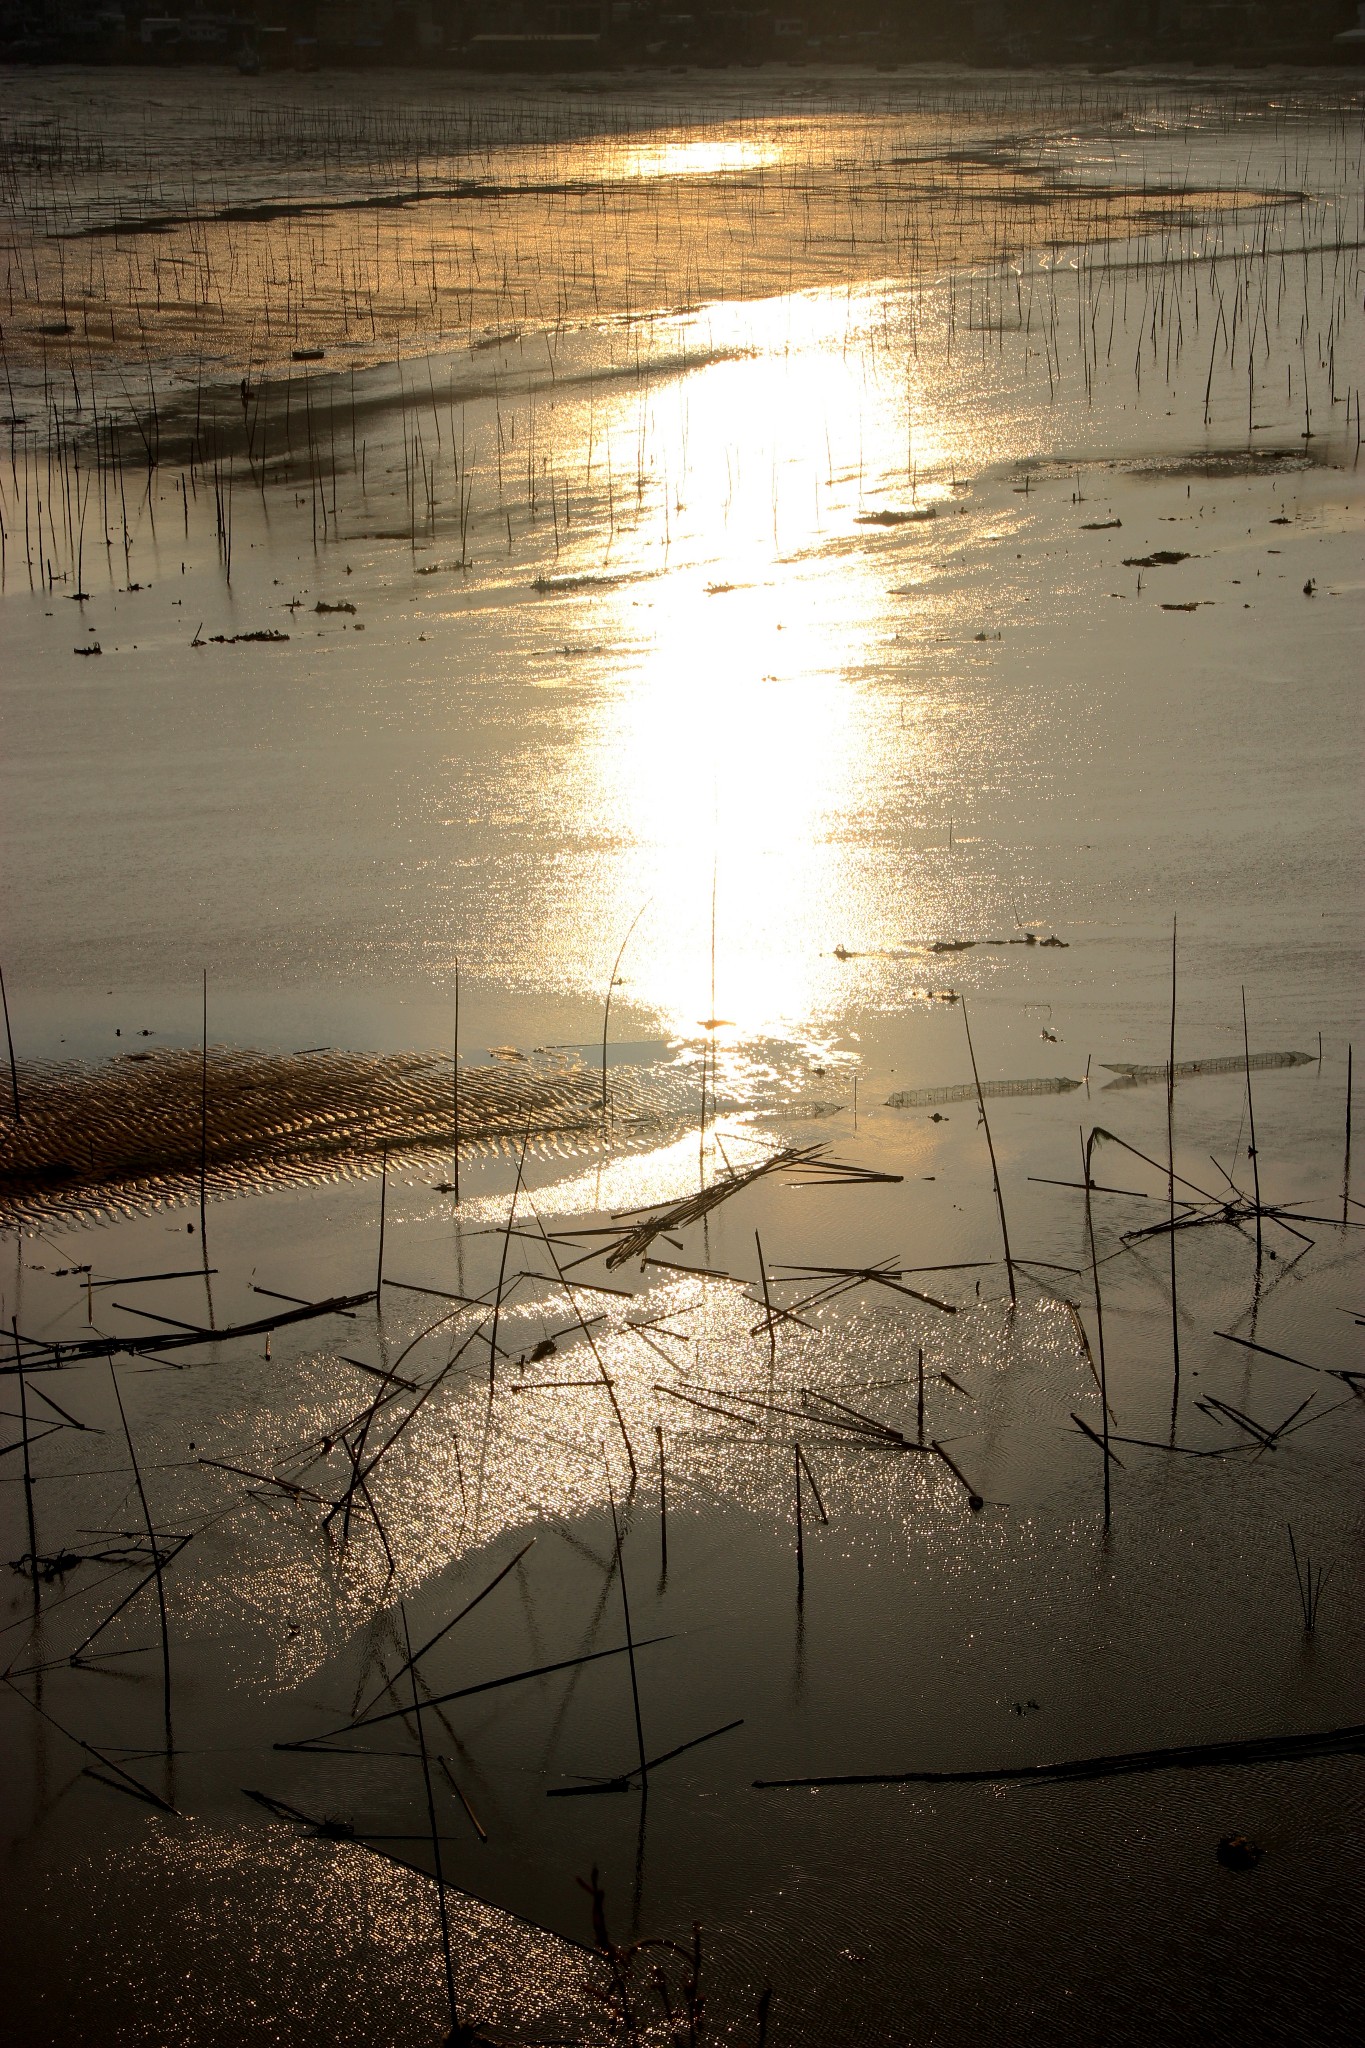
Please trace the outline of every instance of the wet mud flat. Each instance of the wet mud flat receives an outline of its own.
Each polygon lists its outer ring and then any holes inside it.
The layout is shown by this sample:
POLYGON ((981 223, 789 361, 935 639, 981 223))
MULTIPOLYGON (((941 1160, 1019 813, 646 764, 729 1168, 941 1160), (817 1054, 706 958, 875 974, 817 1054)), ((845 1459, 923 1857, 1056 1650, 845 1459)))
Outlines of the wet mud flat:
POLYGON ((1033 81, 988 95, 941 80, 928 102, 585 121, 552 99, 518 132, 250 107, 217 185, 196 178, 197 115, 163 176, 135 128, 99 155, 77 109, 33 142, 12 292, 57 333, 18 339, 4 519, 13 912, 3 951, 23 1121, 6 1116, 3 1714, 13 2023, 26 2041, 440 2040, 455 2008, 495 2039, 841 2042, 1356 2039, 1350 1884, 1359 1819, 1360 1253, 1349 1134, 1358 988, 1352 735, 1360 540, 1359 136, 1349 95, 1033 81), (249 319, 272 262, 271 333, 249 319))
POLYGON ((462 1147, 566 1146, 611 1132, 620 1143, 636 1125, 654 1131, 682 1108, 677 1077, 589 1073, 578 1059, 528 1056, 508 1048, 505 1061, 457 1067, 452 1055, 433 1052, 369 1057, 322 1048, 290 1056, 206 1046, 199 1052, 162 1047, 101 1064, 26 1063, 12 1085, 20 1119, 11 1118, 0 1146, 0 1213, 11 1227, 98 1211, 111 1214, 182 1199, 202 1185, 214 1197, 370 1169, 381 1152, 442 1154, 452 1165, 462 1147))

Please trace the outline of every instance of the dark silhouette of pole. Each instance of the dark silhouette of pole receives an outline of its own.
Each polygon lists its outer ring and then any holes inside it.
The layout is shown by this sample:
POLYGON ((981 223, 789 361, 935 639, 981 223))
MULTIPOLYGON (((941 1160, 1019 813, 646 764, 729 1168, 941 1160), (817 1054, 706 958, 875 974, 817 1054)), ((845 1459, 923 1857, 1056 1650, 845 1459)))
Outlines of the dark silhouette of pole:
POLYGON ((12 1092, 13 1106, 16 1123, 22 1122, 22 1113, 16 1061, 2 967, 0 967, 0 1006, 3 1010, 12 1092))
POLYGON ((979 1110, 989 1153, 1003 1245, 1011 1303, 1017 1303, 1017 1293, 1000 1178, 971 1036, 965 996, 962 1000, 962 1011, 979 1110))

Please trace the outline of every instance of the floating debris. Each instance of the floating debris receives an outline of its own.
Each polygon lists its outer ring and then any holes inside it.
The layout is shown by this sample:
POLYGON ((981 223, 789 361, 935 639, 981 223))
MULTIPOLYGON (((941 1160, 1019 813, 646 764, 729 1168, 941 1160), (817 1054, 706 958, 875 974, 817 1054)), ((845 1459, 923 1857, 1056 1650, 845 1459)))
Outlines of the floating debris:
POLYGON ((937 516, 935 507, 929 506, 910 510, 883 509, 857 515, 855 524, 883 528, 890 528, 913 523, 921 523, 933 520, 937 516))

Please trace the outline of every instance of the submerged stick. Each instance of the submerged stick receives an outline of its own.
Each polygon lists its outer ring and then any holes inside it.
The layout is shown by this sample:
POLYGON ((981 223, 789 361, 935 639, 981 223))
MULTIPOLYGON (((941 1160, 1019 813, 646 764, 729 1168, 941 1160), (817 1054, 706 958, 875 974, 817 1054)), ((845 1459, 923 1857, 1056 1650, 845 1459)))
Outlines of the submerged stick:
POLYGON ((1017 1292, 999 1173, 972 1043, 965 996, 962 1000, 962 1011, 978 1104, 989 1152, 1003 1244, 1011 1304, 1017 1303, 1017 1292))
POLYGON ((667 1521, 667 1497, 664 1440, 662 1425, 656 1425, 655 1430, 659 1459, 660 1533, 660 1548, 661 1552, 660 1575, 661 1587, 667 1576, 668 1560, 667 1521))

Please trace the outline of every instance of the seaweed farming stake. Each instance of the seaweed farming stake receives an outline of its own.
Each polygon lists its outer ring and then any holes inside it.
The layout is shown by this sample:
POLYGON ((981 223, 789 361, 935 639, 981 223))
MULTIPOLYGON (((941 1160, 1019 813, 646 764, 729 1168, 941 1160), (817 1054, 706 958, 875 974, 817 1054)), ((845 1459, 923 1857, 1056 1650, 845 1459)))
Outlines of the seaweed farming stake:
POLYGON ((961 1005, 979 1110, 988 1146, 1001 1231, 1011 1304, 1017 1304, 1017 1294, 1000 1179, 971 1036, 965 995, 961 1005))
POLYGON ((454 1033, 452 1095, 453 1117, 453 1169, 454 1199, 457 1207, 460 1201, 460 1111, 459 1056, 460 984, 459 961, 457 955, 454 965, 454 1033))
POLYGON ((451 2020, 451 2038, 458 2039, 462 2031, 457 2010, 443 1867, 429 1761, 405 1606, 401 1598, 399 1604, 412 1695, 413 1711, 419 1742, 434 1864, 445 1979, 451 2020))
POLYGON ((567 1281, 552 1242, 532 1202, 532 1212, 555 1270, 556 1276, 592 1352, 602 1384, 614 1413, 625 1447, 631 1475, 630 1493, 632 1498, 638 1481, 638 1468, 632 1445, 611 1377, 607 1372, 588 1323, 583 1317, 574 1296, 573 1285, 567 1281))
POLYGON ((530 1127, 528 1123, 522 1146, 506 1229, 504 1236, 490 1329, 489 1374, 489 1389, 491 1395, 495 1386, 497 1347, 497 1337, 508 1253, 515 1217, 517 1201, 521 1187, 530 1127))
POLYGON ((109 1356, 108 1362, 112 1385, 122 1424, 150 1545, 157 1595, 163 1662, 163 1702, 167 1756, 171 1754, 173 1746, 171 1711, 171 1674, 169 1658, 169 1641, 161 1556, 125 1411, 113 1358, 109 1356))
POLYGON ((651 897, 637 912, 622 941, 614 962, 605 998, 602 1043, 601 1072, 601 1112, 604 1125, 606 1121, 608 1107, 607 1062, 608 1029, 612 996, 625 950, 634 931, 653 899, 651 897))
MULTIPOLYGON (((608 1467, 607 1476, 610 1510, 612 1519, 618 1576, 621 1589, 627 1655, 630 1675, 642 1794, 647 1796, 648 1782, 648 1766, 644 1742, 635 1653, 622 1551, 619 1521, 608 1467)), ((602 1451, 605 1463, 605 1444, 602 1451)))
POLYGON ((661 1590, 666 1581, 668 1564, 666 1475, 664 1441, 662 1425, 656 1425, 655 1430, 659 1459, 660 1529, 661 1562, 660 1567, 660 1584, 661 1590))
POLYGON ((770 1369, 776 1366, 776 1334, 769 1288, 768 1278, 759 1233, 755 1230, 755 1239, 764 1304, 770 1355, 770 1369))
POLYGON ((1319 1568, 1315 1581, 1312 1562, 1306 1556, 1301 1570, 1291 1524, 1286 1526, 1296 1578, 1305 1634, 1315 1633, 1317 1611, 1323 1588, 1332 1567, 1319 1568))
POLYGON ((797 1440, 796 1447, 798 1463, 805 1476, 805 1480, 811 1491, 822 1525, 828 1525, 829 1518, 814 1474, 801 1444, 797 1440))
POLYGON ((797 1569, 797 1590, 798 1604, 804 1599, 804 1557, 800 1445, 798 1440, 794 1445, 795 1517, 797 1569))
POLYGON ((22 1348, 17 1327, 17 1318, 11 1322, 20 1395, 23 1444, 23 1478, 34 1592, 35 1611, 40 1603, 38 1560, 31 1471, 26 1389, 22 1348))
POLYGON ((1348 1043, 1344 1168, 1343 1173, 1342 1224, 1349 1222, 1352 1127, 1353 1057, 1353 1047, 1348 1043))
POLYGON ((379 1222, 376 1283, 376 1301, 378 1310, 382 1313, 382 1294, 386 1223, 388 1161, 388 1149, 386 1144, 381 1152, 381 1198, 379 1222))
POLYGON ((925 1446, 925 1391, 923 1346, 917 1347, 917 1443, 922 1450, 925 1446))
MULTIPOLYGON (((1169 1050, 1167 1070, 1168 1202, 1173 1369, 1171 1440, 1175 1441, 1180 1383, 1180 1359, 1176 1255, 1174 1147, 1173 1127, 1175 1070, 1177 917, 1173 916, 1171 948, 1171 1004, 1169 1050)), ((1105 1460, 1106 1504, 1106 1527, 1108 1523, 1108 1455, 1105 1460)), ((1087 1220, 1090 1206, 1089 1175, 1087 1162, 1086 1187, 1087 1220)), ((1103 1380, 1103 1344, 1101 1327, 1101 1372, 1103 1380)), ((1094 1267, 1094 1247, 1092 1238, 1091 1259, 1094 1267)), ((1096 1289, 1098 1301, 1098 1277, 1096 1272, 1096 1289)), ((1108 1427, 1106 1406, 1105 1432, 1108 1427)))
POLYGON ((2 967, 0 965, 0 1006, 3 1010, 15 1121, 20 1124, 22 1120, 21 1103, 15 1055, 2 967))
POLYGON ((206 1228, 206 1210, 208 1090, 207 973, 206 968, 203 972, 202 991, 201 1090, 200 1111, 200 1161, 199 1184, 200 1229, 204 1271, 207 1275, 208 1263, 206 1228))
MULTIPOLYGON (((1104 1526, 1106 1533, 1110 1527, 1111 1509, 1109 1426, 1109 1413, 1101 1296, 1093 1227, 1090 1155, 1082 1135, 1083 1174, 1085 1197, 1085 1215, 1095 1299, 1099 1361, 1099 1377, 1102 1407, 1102 1438, 1104 1486, 1104 1526)), ((1172 1426, 1172 1441, 1174 1441, 1175 1418, 1173 1405, 1172 1426)))
POLYGON ((1256 1260, 1258 1272, 1262 1261, 1262 1216, 1259 1180, 1258 1150, 1256 1142, 1245 993, 1244 985, 1241 991, 1249 1133, 1249 1153, 1253 1168, 1253 1187, 1255 1204, 1256 1240, 1256 1260))

